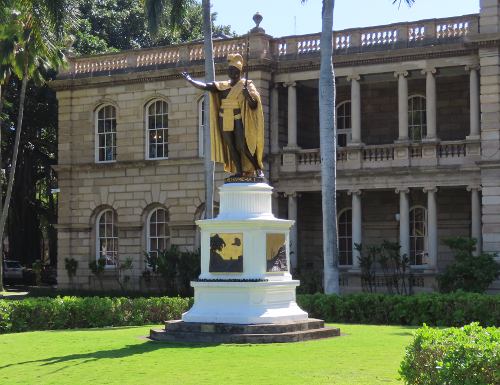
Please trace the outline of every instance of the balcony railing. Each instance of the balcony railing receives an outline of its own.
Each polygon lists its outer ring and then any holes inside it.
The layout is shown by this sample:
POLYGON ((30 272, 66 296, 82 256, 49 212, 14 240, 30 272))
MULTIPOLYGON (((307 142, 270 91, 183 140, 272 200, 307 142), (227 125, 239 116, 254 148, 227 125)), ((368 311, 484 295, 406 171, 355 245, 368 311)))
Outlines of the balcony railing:
MULTIPOLYGON (((445 42, 455 39, 461 38, 478 33, 478 14, 451 18, 426 20, 406 23, 400 23, 382 26, 344 30, 334 32, 334 44, 337 54, 367 50, 399 48, 421 45, 426 41, 433 44, 445 42)), ((275 40, 276 48, 275 53, 278 57, 291 56, 299 56, 320 51, 319 34, 306 35, 284 37, 275 40)))
MULTIPOLYGON (((479 16, 474 14, 457 17, 427 20, 356 29, 351 29, 334 32, 334 42, 337 55, 374 50, 379 50, 408 47, 419 45, 444 43, 478 33, 479 16)), ((186 44, 127 51, 93 56, 70 58, 68 68, 60 73, 59 77, 86 76, 100 75, 146 69, 183 66, 204 60, 204 51, 202 43, 188 43, 186 44)), ((315 54, 320 51, 320 33, 304 35, 275 38, 262 34, 250 34, 250 57, 282 60, 315 54)), ((215 40, 213 51, 215 60, 225 57, 230 53, 239 53, 244 54, 246 50, 246 36, 227 39, 215 40)))
MULTIPOLYGON (((445 141, 437 143, 412 143, 407 145, 393 144, 375 145, 337 148, 337 166, 338 170, 347 169, 368 169, 373 168, 442 165, 470 165, 480 159, 480 145, 478 141, 460 140, 462 141, 445 141)), ((282 172, 296 172, 319 171, 321 164, 321 155, 319 149, 302 149, 295 152, 285 152, 281 154, 280 168, 282 172)))

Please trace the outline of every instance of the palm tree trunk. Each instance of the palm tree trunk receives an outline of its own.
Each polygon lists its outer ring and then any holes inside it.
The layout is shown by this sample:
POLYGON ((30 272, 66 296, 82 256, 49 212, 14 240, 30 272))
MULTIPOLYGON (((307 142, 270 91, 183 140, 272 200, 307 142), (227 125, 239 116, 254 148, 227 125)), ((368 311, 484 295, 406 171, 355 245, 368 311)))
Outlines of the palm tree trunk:
MULTIPOLYGON (((3 230, 0 237, 0 292, 4 291, 3 270, 3 230)), ((3 122, 1 118, 0 119, 0 173, 3 173, 2 150, 1 146, 2 142, 2 124, 3 122)), ((0 214, 2 213, 3 207, 3 175, 0 175, 0 214)), ((4 99, 2 95, 2 83, 0 86, 0 118, 3 113, 4 99)), ((4 79, 3 84, 5 89, 8 84, 10 79, 10 75, 8 71, 4 79)))
POLYGON ((6 221, 8 214, 13 187, 18 155, 19 150, 22 126, 25 100, 28 77, 27 71, 28 67, 28 63, 26 61, 23 75, 20 98, 15 140, 10 172, 7 187, 5 203, 2 209, 0 220, 0 239, 3 239, 6 221))
MULTIPOLYGON (((3 167, 2 156, 1 146, 2 142, 1 140, 2 134, 2 122, 1 115, 3 111, 2 85, 0 83, 0 173, 2 172, 2 165, 3 167)), ((4 291, 3 280, 3 231, 0 237, 0 292, 4 291)), ((0 174, 0 214, 2 212, 3 206, 3 178, 0 174)))
POLYGON ((323 243, 324 269, 324 290, 326 294, 340 293, 339 281, 336 209, 336 141, 335 118, 335 83, 333 67, 333 20, 334 0, 323 0, 322 17, 322 29, 320 41, 320 52, 321 56, 319 86, 320 143, 321 160, 322 190, 323 243))
MULTIPOLYGON (((211 158, 210 120, 209 94, 207 90, 205 94, 204 106, 205 104, 204 129, 203 135, 204 141, 204 162, 205 184, 205 219, 209 219, 213 218, 213 205, 214 183, 214 163, 211 158)), ((202 0, 203 14, 203 28, 204 40, 205 62, 205 83, 209 83, 215 81, 215 75, 213 55, 212 32, 212 28, 210 8, 210 0, 202 0)))

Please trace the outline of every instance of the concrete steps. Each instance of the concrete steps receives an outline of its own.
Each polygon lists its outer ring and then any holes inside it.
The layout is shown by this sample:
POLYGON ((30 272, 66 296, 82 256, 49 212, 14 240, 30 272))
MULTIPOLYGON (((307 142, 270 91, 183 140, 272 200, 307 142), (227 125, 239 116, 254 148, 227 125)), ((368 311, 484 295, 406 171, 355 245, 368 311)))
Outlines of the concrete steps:
POLYGON ((211 343, 277 343, 296 342, 317 339, 334 337, 340 335, 340 329, 336 328, 325 327, 323 320, 311 319, 304 321, 279 324, 252 324, 248 325, 213 323, 191 323, 180 321, 169 321, 165 323, 165 329, 151 329, 150 336, 151 340, 168 342, 211 343))

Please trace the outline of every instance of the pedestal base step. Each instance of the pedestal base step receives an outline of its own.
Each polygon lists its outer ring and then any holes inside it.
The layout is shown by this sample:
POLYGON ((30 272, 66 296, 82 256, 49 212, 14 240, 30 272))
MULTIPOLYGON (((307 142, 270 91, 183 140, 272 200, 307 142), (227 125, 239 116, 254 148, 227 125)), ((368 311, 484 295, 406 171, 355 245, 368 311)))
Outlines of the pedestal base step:
POLYGON ((151 329, 150 334, 150 338, 157 341, 176 342, 203 343, 277 343, 296 342, 324 338, 334 337, 340 335, 340 329, 336 328, 325 327, 323 320, 311 319, 303 321, 279 324, 250 324, 246 325, 238 324, 208 323, 198 323, 178 321, 179 320, 166 322, 165 329, 151 329))

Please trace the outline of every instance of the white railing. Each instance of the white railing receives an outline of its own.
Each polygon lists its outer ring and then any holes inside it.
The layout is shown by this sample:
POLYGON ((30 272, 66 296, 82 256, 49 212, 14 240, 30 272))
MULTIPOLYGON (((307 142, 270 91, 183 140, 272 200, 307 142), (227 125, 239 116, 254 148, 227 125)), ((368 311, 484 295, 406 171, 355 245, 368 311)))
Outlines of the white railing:
POLYGON ((398 39, 398 29, 382 29, 380 30, 368 31, 361 34, 361 47, 377 46, 394 44, 398 39))
MULTIPOLYGON (((342 53, 355 47, 359 49, 381 48, 390 47, 396 44, 412 44, 429 39, 436 41, 463 37, 478 33, 478 15, 466 15, 461 17, 427 20, 408 23, 401 23, 383 26, 335 31, 333 36, 335 49, 342 53)), ((70 58, 69 68, 61 72, 61 75, 67 74, 74 75, 102 73, 131 68, 140 68, 167 65, 184 65, 188 62, 204 60, 204 51, 202 42, 127 51, 123 52, 86 57, 70 58)), ((256 48, 266 44, 265 53, 268 57, 299 56, 320 52, 320 34, 297 35, 274 39, 266 35, 251 35, 250 42, 250 57, 262 57, 263 49, 256 48), (251 40, 257 39, 254 46, 251 40)), ((226 57, 230 53, 246 54, 246 37, 238 37, 229 39, 215 40, 213 50, 215 59, 226 57)))
POLYGON ((300 150, 297 155, 297 161, 298 165, 317 165, 321 164, 321 158, 319 149, 313 149, 311 150, 300 150))
MULTIPOLYGON (((308 149, 306 150, 300 150, 297 154, 297 165, 321 165, 321 157, 319 149, 308 149)), ((336 152, 337 158, 337 162, 343 162, 347 161, 347 153, 346 148, 338 147, 336 152)))
POLYGON ((380 161, 393 160, 394 158, 394 145, 381 145, 379 146, 367 146, 362 150, 363 156, 363 161, 371 161, 376 162, 380 161))
POLYGON ((463 20, 461 21, 452 22, 444 23, 438 23, 436 26, 436 38, 439 39, 449 38, 464 37, 469 33, 470 29, 470 22, 467 20, 463 20))
MULTIPOLYGON (((479 18, 477 14, 472 14, 453 18, 424 20, 410 23, 400 23, 383 26, 344 30, 334 32, 334 45, 336 50, 345 50, 349 48, 356 47, 362 48, 391 46, 400 43, 406 43, 410 44, 422 41, 426 39, 437 40, 441 40, 464 37, 468 35, 478 33, 478 26, 479 18)), ((275 54, 279 56, 290 55, 299 55, 320 50, 319 41, 320 33, 314 35, 296 36, 292 36, 281 38, 276 40, 276 49, 275 54)))
POLYGON ((80 74, 98 72, 105 72, 112 71, 125 68, 127 67, 127 57, 124 55, 117 56, 104 56, 97 58, 88 59, 80 60, 75 61, 73 70, 75 74, 80 74))
POLYGON ((141 53, 137 55, 136 64, 137 67, 142 67, 159 65, 171 63, 177 63, 179 60, 179 49, 176 47, 172 49, 166 49, 147 52, 141 53))
POLYGON ((465 142, 461 141, 456 142, 452 142, 442 143, 438 145, 438 149, 437 153, 440 158, 445 158, 466 157, 466 146, 465 142))
MULTIPOLYGON (((421 143, 412 143, 408 145, 408 153, 402 157, 400 153, 396 153, 395 149, 400 147, 400 144, 366 145, 354 148, 344 147, 337 147, 337 164, 340 169, 351 169, 356 163, 358 168, 401 167, 401 162, 408 161, 410 165, 418 166, 426 163, 430 157, 437 160, 437 164, 450 165, 450 164, 465 165, 473 164, 477 159, 478 155, 471 151, 469 155, 467 148, 471 144, 463 139, 459 141, 448 141, 433 145, 431 145, 436 151, 423 151, 424 147, 429 147, 429 144, 421 143)), ((302 172, 320 169, 321 161, 320 148, 314 149, 301 149, 295 153, 295 161, 291 160, 297 167, 297 171, 302 172)), ((290 159, 286 166, 283 161, 283 153, 281 156, 281 166, 290 167, 290 159)))

